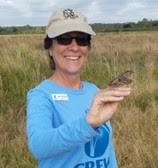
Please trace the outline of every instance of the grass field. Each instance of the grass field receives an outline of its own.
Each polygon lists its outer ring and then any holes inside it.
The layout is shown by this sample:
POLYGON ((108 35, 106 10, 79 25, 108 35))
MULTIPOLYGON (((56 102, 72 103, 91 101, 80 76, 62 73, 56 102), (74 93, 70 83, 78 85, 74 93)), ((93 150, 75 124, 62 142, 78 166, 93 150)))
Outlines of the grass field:
MULTIPOLYGON (((158 32, 131 32, 125 33, 114 33, 98 34, 94 39, 88 61, 82 72, 82 79, 93 82, 99 86, 102 86, 112 79, 112 77, 125 70, 130 69, 134 71, 133 93, 126 101, 122 103, 112 121, 112 123, 114 130, 114 138, 119 166, 121 168, 158 168, 158 32)), ((26 92, 42 80, 47 78, 51 73, 45 51, 42 44, 43 40, 43 35, 21 35, 13 36, 0 36, 0 168, 33 168, 37 165, 34 159, 27 149, 25 134, 25 100, 26 92)))

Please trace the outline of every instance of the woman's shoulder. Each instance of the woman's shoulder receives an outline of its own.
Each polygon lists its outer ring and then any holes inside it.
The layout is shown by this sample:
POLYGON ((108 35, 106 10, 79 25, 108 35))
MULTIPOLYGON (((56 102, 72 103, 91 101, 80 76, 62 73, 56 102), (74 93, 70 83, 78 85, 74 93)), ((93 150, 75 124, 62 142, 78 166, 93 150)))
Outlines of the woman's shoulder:
POLYGON ((43 80, 45 81, 42 81, 34 87, 29 90, 28 91, 26 95, 27 103, 38 104, 38 105, 45 104, 49 105, 49 104, 51 105, 52 104, 51 101, 52 100, 51 97, 51 92, 50 88, 49 83, 47 80, 43 80))
POLYGON ((87 89, 98 90, 99 90, 99 87, 95 84, 91 82, 87 81, 82 82, 84 83, 84 85, 87 89))
POLYGON ((40 82, 40 83, 33 87, 28 91, 28 95, 29 94, 33 92, 35 93, 36 92, 43 94, 46 94, 47 90, 49 90, 50 86, 50 84, 48 80, 47 79, 40 82))

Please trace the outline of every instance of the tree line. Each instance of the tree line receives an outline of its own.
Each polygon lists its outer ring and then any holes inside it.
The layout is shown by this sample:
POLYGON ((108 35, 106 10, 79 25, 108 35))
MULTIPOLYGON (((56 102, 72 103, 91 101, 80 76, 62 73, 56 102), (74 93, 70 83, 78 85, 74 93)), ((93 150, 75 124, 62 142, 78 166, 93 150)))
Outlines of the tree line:
MULTIPOLYGON (((158 29, 158 20, 149 20, 145 18, 141 19, 143 20, 136 22, 138 23, 133 22, 123 23, 97 23, 91 24, 91 25, 96 32, 112 32, 129 31, 157 31, 158 29)), ((41 34, 45 33, 45 26, 34 26, 27 25, 23 26, 12 26, 6 27, 0 26, 0 35, 9 34, 41 34)))
POLYGON ((98 33, 98 31, 101 32, 111 32, 128 31, 154 31, 158 30, 158 20, 149 20, 145 18, 141 20, 136 23, 135 22, 121 23, 105 24, 100 23, 94 24, 92 26, 98 33))

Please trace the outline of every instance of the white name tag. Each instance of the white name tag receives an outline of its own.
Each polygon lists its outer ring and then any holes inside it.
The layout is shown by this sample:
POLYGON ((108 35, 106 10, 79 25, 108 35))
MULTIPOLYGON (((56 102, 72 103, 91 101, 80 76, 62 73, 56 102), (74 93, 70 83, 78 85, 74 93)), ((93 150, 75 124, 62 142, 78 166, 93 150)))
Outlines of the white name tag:
POLYGON ((68 95, 66 94, 52 94, 52 99, 57 101, 61 101, 62 100, 67 101, 68 99, 68 95))

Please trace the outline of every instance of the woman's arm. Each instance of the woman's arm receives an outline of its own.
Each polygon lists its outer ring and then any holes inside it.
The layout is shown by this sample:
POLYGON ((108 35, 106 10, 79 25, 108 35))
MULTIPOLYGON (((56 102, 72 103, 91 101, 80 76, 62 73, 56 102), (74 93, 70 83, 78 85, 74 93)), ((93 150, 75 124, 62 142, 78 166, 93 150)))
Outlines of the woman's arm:
POLYGON ((37 90, 32 90, 34 91, 29 92, 27 96, 27 128, 26 128, 28 140, 29 147, 35 157, 38 159, 48 158, 65 152, 71 150, 76 147, 82 144, 87 142, 94 136, 98 134, 87 122, 86 120, 86 116, 82 116, 79 118, 70 122, 65 123, 60 126, 56 128, 53 125, 53 113, 55 113, 55 109, 53 108, 52 104, 45 93, 37 90))

